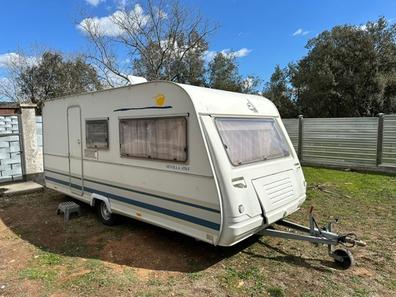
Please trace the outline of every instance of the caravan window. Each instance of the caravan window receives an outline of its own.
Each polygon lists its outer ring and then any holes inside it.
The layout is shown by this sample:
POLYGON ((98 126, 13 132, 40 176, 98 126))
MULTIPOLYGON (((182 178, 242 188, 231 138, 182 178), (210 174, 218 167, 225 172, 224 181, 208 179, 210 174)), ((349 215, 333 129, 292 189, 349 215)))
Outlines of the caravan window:
POLYGON ((288 145, 282 133, 276 123, 273 119, 256 119, 226 118, 217 118, 216 123, 221 139, 231 162, 235 166, 253 162, 266 160, 284 157, 290 155, 288 145))
POLYGON ((104 120, 87 120, 86 123, 86 147, 89 148, 104 149, 108 149, 109 145, 108 140, 108 120, 106 119, 104 120))
POLYGON ((133 119, 124 119, 120 120, 120 148, 122 156, 154 159, 163 160, 169 160, 183 162, 187 161, 187 120, 183 117, 174 117, 170 118, 155 118, 133 119))

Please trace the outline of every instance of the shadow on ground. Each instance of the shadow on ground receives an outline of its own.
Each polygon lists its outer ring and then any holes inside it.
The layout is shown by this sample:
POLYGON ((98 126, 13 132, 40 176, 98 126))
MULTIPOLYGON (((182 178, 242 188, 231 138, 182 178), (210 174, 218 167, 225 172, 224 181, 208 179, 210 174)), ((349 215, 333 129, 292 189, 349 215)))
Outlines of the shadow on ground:
POLYGON ((8 228, 22 239, 29 242, 42 250, 67 256, 98 259, 113 263, 152 270, 161 270, 185 272, 195 272, 203 270, 211 266, 225 258, 230 257, 252 244, 257 239, 246 240, 242 243, 230 248, 215 247, 186 236, 138 221, 122 217, 120 224, 110 227, 102 225, 97 218, 92 208, 82 203, 82 216, 77 218, 73 217, 69 222, 64 223, 62 215, 56 216, 57 205, 72 198, 49 190, 43 192, 20 196, 0 198, 0 218, 8 228))
MULTIPOLYGON (((42 250, 67 256, 98 259, 112 263, 151 270, 159 270, 185 272, 196 272, 204 270, 224 259, 242 252, 252 257, 289 263, 293 265, 322 270, 322 268, 311 264, 312 260, 290 255, 279 249, 261 241, 256 237, 252 237, 232 247, 216 247, 181 234, 138 221, 126 218, 122 219, 119 225, 111 227, 106 226, 100 223, 91 207, 78 202, 82 207, 82 217, 73 218, 65 224, 62 216, 56 216, 57 205, 72 198, 49 190, 37 193, 20 196, 0 198, 0 218, 8 228, 22 239, 34 245, 42 250), (277 255, 271 256, 253 253, 249 247, 258 242, 267 251, 275 251, 277 255)), ((335 268, 333 262, 321 260, 320 264, 335 268)))

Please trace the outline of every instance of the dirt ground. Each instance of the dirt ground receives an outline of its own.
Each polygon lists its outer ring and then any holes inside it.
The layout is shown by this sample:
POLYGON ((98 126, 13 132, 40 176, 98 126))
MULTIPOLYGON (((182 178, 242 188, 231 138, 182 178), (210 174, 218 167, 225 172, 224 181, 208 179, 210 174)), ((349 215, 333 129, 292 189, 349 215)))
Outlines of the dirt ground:
POLYGON ((338 228, 340 232, 353 231, 369 244, 364 248, 352 248, 356 265, 347 271, 339 269, 328 256, 325 247, 319 247, 306 243, 286 241, 278 239, 253 237, 231 248, 214 247, 185 236, 130 219, 123 219, 119 225, 112 227, 103 226, 96 218, 94 211, 88 206, 83 205, 83 215, 64 224, 62 216, 56 216, 57 204, 70 198, 50 190, 12 197, 0 197, 0 296, 396 296, 396 177, 306 168, 305 173, 310 187, 304 208, 293 216, 294 220, 305 223, 308 207, 313 204, 322 224, 330 217, 338 215, 341 219, 338 228))

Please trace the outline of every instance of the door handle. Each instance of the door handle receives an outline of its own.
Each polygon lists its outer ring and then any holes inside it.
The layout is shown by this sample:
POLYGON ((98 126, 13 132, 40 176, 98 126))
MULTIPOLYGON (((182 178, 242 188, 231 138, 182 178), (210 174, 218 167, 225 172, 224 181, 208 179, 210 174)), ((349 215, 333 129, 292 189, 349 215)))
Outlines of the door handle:
POLYGON ((77 143, 80 144, 81 144, 81 140, 79 139, 77 139, 77 143))
POLYGON ((232 181, 232 185, 237 188, 247 188, 247 185, 243 177, 236 177, 238 178, 233 178, 232 181))

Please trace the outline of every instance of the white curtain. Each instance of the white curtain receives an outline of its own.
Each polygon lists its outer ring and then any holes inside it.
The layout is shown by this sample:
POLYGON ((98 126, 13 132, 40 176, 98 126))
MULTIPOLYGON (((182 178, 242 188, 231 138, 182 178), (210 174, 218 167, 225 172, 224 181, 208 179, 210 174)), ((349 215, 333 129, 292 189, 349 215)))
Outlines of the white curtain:
POLYGON ((217 118, 216 122, 219 133, 228 155, 233 165, 238 165, 257 161, 282 157, 289 155, 288 145, 278 129, 277 129, 275 121, 271 119, 245 119, 217 118))
POLYGON ((121 154, 133 157, 139 157, 166 160, 183 161, 187 161, 187 122, 185 118, 181 117, 175 118, 136 119, 120 120, 121 154))

